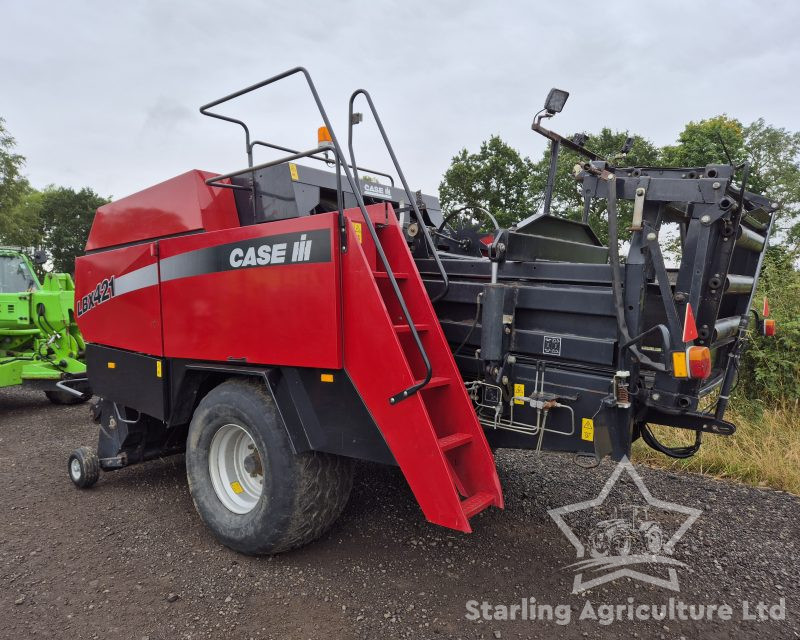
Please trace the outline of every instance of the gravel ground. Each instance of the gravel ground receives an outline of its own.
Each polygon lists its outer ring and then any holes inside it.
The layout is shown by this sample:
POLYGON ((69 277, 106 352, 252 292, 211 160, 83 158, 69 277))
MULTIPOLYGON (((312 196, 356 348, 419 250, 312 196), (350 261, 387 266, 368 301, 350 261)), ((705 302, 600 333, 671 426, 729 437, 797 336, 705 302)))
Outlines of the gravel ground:
MULTIPOLYGON (((800 637, 798 534, 800 499, 784 493, 637 467, 652 496, 704 510, 675 548, 675 557, 689 566, 678 569, 680 593, 624 577, 579 594, 572 595, 574 550, 546 510, 597 496, 615 468, 610 462, 585 472, 566 457, 501 450, 497 457, 507 505, 505 511, 492 510, 473 519, 475 533, 464 535, 426 524, 399 472, 386 467, 361 466, 349 505, 334 529, 321 540, 298 551, 276 557, 250 558, 221 547, 201 525, 188 493, 181 456, 104 475, 91 491, 78 491, 67 478, 66 460, 73 447, 96 443, 96 429, 84 407, 53 407, 39 394, 18 389, 0 391, 0 637, 5 638, 330 638, 791 638, 800 637), (600 618, 601 605, 666 604, 670 598, 689 604, 730 604, 733 620, 618 620, 607 625, 579 617, 589 602, 600 618), (570 608, 570 622, 467 619, 467 601, 514 605, 524 598, 570 608), (743 600, 754 614, 757 604, 784 605, 782 620, 743 621, 743 600)), ((634 499, 637 487, 623 473, 607 504, 634 499)), ((586 535, 594 521, 578 517, 571 524, 579 535, 586 535)), ((657 523, 674 529, 681 520, 665 514, 657 523)), ((652 572, 665 576, 666 567, 652 567, 652 572)))

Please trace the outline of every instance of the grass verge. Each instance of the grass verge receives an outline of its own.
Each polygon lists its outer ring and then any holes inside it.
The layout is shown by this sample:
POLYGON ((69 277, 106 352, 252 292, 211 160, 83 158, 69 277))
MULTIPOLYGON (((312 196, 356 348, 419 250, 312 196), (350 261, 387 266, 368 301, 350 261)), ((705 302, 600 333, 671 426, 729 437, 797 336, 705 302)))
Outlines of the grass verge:
MULTIPOLYGON (((634 461, 673 470, 684 470, 741 481, 756 486, 766 486, 800 495, 800 411, 796 405, 767 408, 734 409, 726 414, 726 418, 738 426, 736 433, 729 437, 709 435, 704 436, 703 445, 695 456, 686 460, 672 459, 651 449, 640 440, 634 443, 632 457, 634 461)), ((694 443, 694 433, 673 428, 653 426, 653 431, 661 442, 669 446, 688 445, 694 443)))

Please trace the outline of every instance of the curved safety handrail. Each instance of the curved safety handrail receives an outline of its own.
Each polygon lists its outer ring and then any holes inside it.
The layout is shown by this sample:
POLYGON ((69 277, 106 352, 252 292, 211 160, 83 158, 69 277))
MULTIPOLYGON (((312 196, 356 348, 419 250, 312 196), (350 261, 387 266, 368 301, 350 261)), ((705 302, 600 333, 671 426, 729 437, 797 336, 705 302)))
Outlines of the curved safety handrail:
MULTIPOLYGON (((333 150, 337 160, 337 172, 341 168, 353 193, 367 228, 375 244, 377 254, 386 272, 393 291, 399 303, 404 318, 423 361, 426 371, 424 379, 389 398, 390 404, 394 404, 412 395, 428 384, 432 377, 432 366, 398 284, 379 239, 373 223, 366 210, 366 206, 356 180, 344 158, 342 150, 309 72, 303 67, 298 66, 206 104, 200 108, 200 112, 205 115, 240 125, 244 129, 248 163, 248 168, 207 179, 205 183, 220 186, 230 186, 217 183, 221 180, 304 157, 308 157, 326 150, 333 150), (218 113, 209 111, 209 109, 296 74, 303 74, 324 124, 330 134, 332 148, 322 146, 305 152, 298 153, 273 161, 254 166, 252 160, 252 147, 249 128, 243 121, 218 113)), ((344 217, 340 207, 339 216, 340 232, 344 233, 344 217)), ((343 201, 341 185, 337 186, 339 202, 343 201)), ((398 172, 408 193, 408 187, 402 174, 398 172)), ((390 150, 393 159, 397 165, 394 155, 390 150)), ((418 210, 415 205, 415 211, 419 217, 418 210)), ((357 169, 353 170, 357 177, 357 169)))

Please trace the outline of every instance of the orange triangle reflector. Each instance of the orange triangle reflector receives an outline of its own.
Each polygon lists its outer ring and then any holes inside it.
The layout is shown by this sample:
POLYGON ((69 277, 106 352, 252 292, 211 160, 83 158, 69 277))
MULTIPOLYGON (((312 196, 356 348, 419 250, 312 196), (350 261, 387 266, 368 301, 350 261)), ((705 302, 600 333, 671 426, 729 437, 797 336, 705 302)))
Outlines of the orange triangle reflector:
POLYGON ((770 309, 768 300, 766 296, 764 298, 763 309, 762 314, 763 318, 765 318, 769 317, 770 313, 770 309))
POLYGON ((686 308, 685 318, 683 332, 683 337, 682 339, 684 343, 692 341, 698 337, 698 333, 695 320, 694 314, 690 304, 687 303, 686 308))

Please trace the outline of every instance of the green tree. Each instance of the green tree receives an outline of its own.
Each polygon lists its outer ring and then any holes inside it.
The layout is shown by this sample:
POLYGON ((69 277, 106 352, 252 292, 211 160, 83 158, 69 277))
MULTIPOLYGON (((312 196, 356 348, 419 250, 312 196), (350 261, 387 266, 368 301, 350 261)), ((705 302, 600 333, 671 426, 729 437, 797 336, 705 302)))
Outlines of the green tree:
POLYGON ((444 212, 448 212, 461 207, 482 207, 488 209, 497 219, 501 226, 508 226, 532 213, 534 206, 532 187, 532 162, 503 141, 499 136, 492 136, 488 141, 484 141, 477 153, 470 153, 465 147, 454 157, 439 186, 440 200, 444 212))
POLYGON ((700 167, 710 164, 728 164, 728 155, 734 163, 744 159, 745 147, 744 126, 738 121, 723 114, 709 119, 688 123, 680 134, 676 144, 662 147, 662 162, 668 166, 689 167, 700 167))
POLYGON ((86 187, 77 192, 71 188, 50 186, 42 192, 38 213, 43 234, 44 246, 52 257, 53 267, 56 272, 74 272, 74 262, 76 257, 83 254, 86 241, 97 208, 110 201, 100 196, 91 189, 86 187))
POLYGON ((10 245, 31 248, 43 246, 43 241, 40 217, 39 215, 43 194, 27 185, 26 190, 18 199, 17 203, 9 210, 8 215, 3 220, 3 231, 0 242, 10 245))
MULTIPOLYGON (((627 131, 622 132, 604 128, 597 134, 589 135, 585 147, 618 166, 652 166, 659 161, 659 150, 652 142, 641 136, 634 136, 633 146, 625 158, 619 155, 625 141, 631 134, 627 131)), ((586 158, 568 149, 562 148, 560 153, 550 213, 577 220, 581 220, 583 209, 583 197, 580 184, 575 180, 574 171, 575 165, 586 163, 586 158)), ((589 223, 603 242, 607 242, 607 218, 605 200, 597 200, 592 203, 589 219, 589 223)), ((534 193, 543 195, 546 187, 551 153, 547 147, 540 161, 533 166, 532 188, 534 193)), ((622 232, 629 227, 632 209, 631 204, 620 200, 619 206, 621 219, 619 227, 622 232)))
POLYGON ((23 195, 30 190, 27 180, 20 174, 26 160, 23 156, 14 152, 17 143, 6 129, 4 119, 0 118, 0 242, 10 244, 15 241, 16 227, 13 217, 13 212, 23 195))
POLYGON ((737 120, 724 115, 687 124, 679 136, 677 144, 663 148, 663 161, 674 166, 690 166, 701 167, 711 163, 724 164, 731 160, 736 164, 747 160, 750 164, 748 189, 765 195, 781 205, 775 238, 796 247, 800 244, 800 143, 800 132, 792 132, 769 125, 761 118, 746 126, 737 120))
POLYGON ((786 241, 795 248, 800 248, 800 182, 800 132, 792 132, 766 124, 762 117, 744 128, 743 133, 745 143, 746 157, 751 165, 750 189, 767 196, 781 206, 778 221, 779 239, 786 241))

